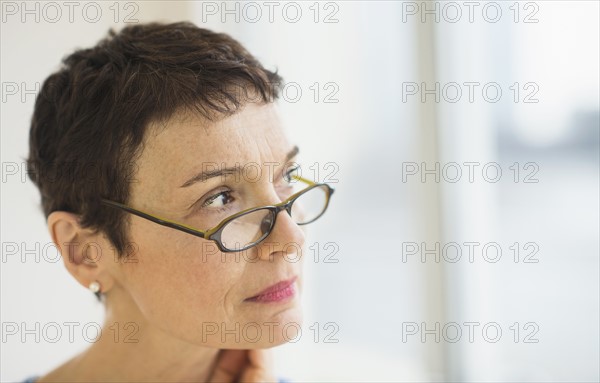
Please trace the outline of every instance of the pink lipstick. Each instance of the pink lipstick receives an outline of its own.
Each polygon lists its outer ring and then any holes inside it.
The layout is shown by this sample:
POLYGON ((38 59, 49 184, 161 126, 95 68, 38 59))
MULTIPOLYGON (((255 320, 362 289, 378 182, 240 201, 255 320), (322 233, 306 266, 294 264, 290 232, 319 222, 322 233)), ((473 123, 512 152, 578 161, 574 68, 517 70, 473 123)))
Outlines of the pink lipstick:
POLYGON ((294 277, 288 280, 281 281, 269 287, 262 291, 258 294, 252 297, 245 299, 245 301, 262 303, 281 302, 290 298, 295 295, 295 290, 294 283, 297 277, 294 277))

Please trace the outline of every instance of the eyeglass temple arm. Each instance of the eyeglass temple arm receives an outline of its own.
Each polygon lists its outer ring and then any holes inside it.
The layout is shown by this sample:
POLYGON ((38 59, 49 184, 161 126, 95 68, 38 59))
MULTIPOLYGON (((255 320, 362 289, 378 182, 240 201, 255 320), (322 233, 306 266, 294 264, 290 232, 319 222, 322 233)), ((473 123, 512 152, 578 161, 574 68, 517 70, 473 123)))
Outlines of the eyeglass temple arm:
POLYGON ((166 219, 143 212, 129 207, 129 206, 116 202, 104 199, 101 201, 106 204, 126 211, 130 213, 164 226, 173 228, 178 229, 193 235, 206 239, 207 233, 196 229, 192 227, 181 224, 176 223, 166 219))
POLYGON ((296 175, 292 175, 291 177, 298 180, 303 182, 311 186, 316 185, 316 182, 310 180, 306 178, 296 175))

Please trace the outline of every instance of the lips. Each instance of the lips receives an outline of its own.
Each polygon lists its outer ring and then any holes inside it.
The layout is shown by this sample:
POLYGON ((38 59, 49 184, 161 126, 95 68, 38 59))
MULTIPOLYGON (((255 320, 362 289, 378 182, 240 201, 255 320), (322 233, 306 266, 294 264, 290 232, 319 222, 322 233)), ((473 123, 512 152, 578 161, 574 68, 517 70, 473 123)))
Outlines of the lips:
POLYGON ((281 281, 265 289, 256 295, 249 298, 245 299, 245 301, 254 302, 276 302, 284 300, 294 295, 295 294, 294 283, 298 277, 294 276, 294 277, 287 280, 281 281))

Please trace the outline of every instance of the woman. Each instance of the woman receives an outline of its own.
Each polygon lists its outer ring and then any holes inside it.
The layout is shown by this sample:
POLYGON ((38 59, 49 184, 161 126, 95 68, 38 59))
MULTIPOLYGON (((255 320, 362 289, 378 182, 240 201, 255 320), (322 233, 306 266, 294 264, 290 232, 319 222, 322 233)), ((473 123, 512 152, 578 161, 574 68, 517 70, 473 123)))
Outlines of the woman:
POLYGON ((30 135, 29 173, 41 192, 41 200, 51 237, 61 252, 67 270, 82 285, 94 292, 106 306, 106 320, 99 339, 83 352, 35 382, 68 381, 164 381, 193 382, 216 381, 273 381, 272 368, 264 349, 289 341, 303 320, 299 297, 302 290, 302 252, 305 241, 304 226, 323 215, 333 191, 329 186, 303 178, 295 159, 299 149, 286 139, 273 102, 278 98, 279 75, 266 69, 234 39, 185 23, 128 26, 117 34, 113 32, 93 48, 76 51, 64 59, 63 67, 45 81, 35 106, 30 135))

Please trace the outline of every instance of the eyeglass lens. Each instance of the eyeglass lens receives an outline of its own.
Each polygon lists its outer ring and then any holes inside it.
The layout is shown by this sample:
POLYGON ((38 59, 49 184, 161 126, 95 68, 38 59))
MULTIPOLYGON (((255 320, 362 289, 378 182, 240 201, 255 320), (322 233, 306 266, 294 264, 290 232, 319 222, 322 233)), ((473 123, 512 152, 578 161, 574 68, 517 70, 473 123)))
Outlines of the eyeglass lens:
MULTIPOLYGON (((270 233, 275 219, 274 213, 268 209, 259 209, 239 217, 231 221, 222 229, 221 236, 221 241, 224 247, 230 250, 236 250, 243 249, 265 238, 270 233)), ((310 223, 316 220, 324 211, 327 205, 328 189, 326 185, 320 185, 309 190, 298 197, 293 204, 291 216, 295 223, 301 225, 310 223)))

